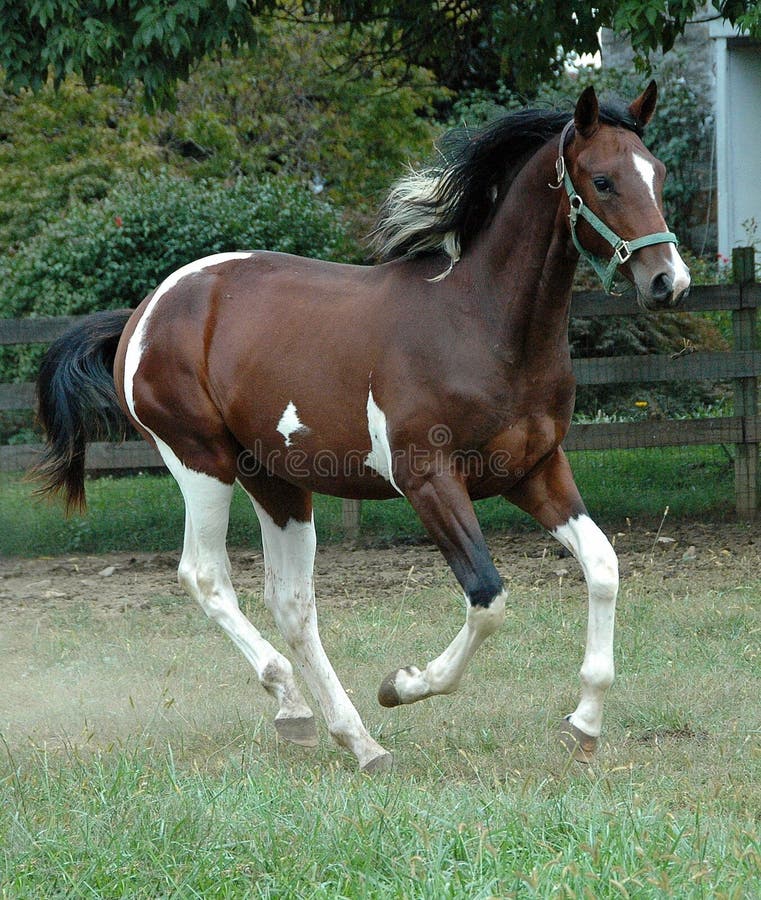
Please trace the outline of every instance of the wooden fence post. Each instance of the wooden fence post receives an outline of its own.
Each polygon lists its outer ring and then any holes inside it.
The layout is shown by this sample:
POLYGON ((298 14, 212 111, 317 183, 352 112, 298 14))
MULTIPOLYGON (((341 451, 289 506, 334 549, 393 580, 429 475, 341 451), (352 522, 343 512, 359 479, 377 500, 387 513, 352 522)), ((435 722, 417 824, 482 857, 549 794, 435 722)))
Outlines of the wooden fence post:
POLYGON ((351 540, 355 540, 359 537, 361 520, 361 501, 354 499, 344 499, 342 503, 342 521, 345 537, 351 540))
MULTIPOLYGON (((754 377, 736 378, 734 389, 734 415, 743 418, 743 444, 735 444, 735 487, 736 507, 739 518, 751 521, 757 515, 759 495, 759 444, 747 441, 748 432, 746 418, 758 415, 758 379, 754 377)), ((738 351, 752 351, 756 349, 757 312, 755 306, 746 308, 742 304, 743 287, 755 282, 755 252, 753 247, 734 248, 732 255, 732 267, 733 279, 740 287, 740 308, 732 311, 734 349, 738 351)))

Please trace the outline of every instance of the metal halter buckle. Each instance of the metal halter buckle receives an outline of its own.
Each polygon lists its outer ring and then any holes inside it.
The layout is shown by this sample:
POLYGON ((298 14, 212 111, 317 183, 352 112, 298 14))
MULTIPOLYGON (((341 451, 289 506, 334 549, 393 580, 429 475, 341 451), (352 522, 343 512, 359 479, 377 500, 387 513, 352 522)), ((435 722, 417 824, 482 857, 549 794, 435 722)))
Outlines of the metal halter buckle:
POLYGON ((558 156, 555 161, 556 177, 556 184, 547 184, 551 189, 556 190, 563 186, 566 173, 566 166, 564 156, 565 144, 567 136, 570 130, 574 125, 574 119, 572 118, 566 124, 562 130, 559 139, 558 156))
POLYGON ((571 226, 575 233, 576 222, 581 211, 584 206, 584 202, 580 195, 574 193, 569 196, 569 203, 570 209, 569 214, 569 218, 571 222, 571 226))
POLYGON ((630 259, 632 252, 628 244, 625 240, 621 240, 619 244, 615 248, 615 254, 618 259, 619 265, 626 263, 630 259))

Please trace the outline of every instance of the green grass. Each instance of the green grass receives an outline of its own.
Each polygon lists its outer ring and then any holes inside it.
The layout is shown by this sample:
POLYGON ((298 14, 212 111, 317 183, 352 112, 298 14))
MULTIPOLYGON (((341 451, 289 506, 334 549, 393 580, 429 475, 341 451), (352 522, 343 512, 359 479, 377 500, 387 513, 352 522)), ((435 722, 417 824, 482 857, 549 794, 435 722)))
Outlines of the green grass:
MULTIPOLYGON (((169 476, 146 475, 90 480, 87 487, 88 514, 65 520, 60 505, 40 501, 32 496, 32 488, 14 476, 1 475, 2 501, 0 508, 0 554, 34 556, 76 552, 98 553, 113 550, 174 550, 181 546, 184 516, 178 487, 169 476)), ((668 505, 673 516, 721 517, 731 511, 733 484, 732 460, 720 447, 571 453, 576 480, 592 515, 602 521, 623 521, 627 516, 658 520, 668 505)), ((423 529, 408 503, 401 500, 363 503, 363 533, 369 540, 404 540, 423 536, 423 529)), ((229 536, 230 546, 260 546, 257 521, 244 494, 237 490, 233 503, 229 536)), ((531 519, 498 498, 478 502, 479 518, 486 533, 530 525, 531 519)), ((319 541, 335 541, 342 537, 340 500, 317 496, 315 515, 319 541)))
POLYGON ((544 784, 432 783, 430 779, 392 777, 379 784, 339 771, 304 770, 299 774, 287 765, 260 764, 253 747, 215 776, 179 769, 171 752, 121 748, 88 758, 69 752, 64 764, 41 753, 23 765, 7 795, 17 812, 6 825, 7 850, 14 866, 5 872, 4 897, 148 897, 397 898, 580 897, 754 897, 761 891, 761 847, 757 827, 741 817, 714 818, 699 812, 675 815, 657 799, 643 799, 634 780, 562 779, 544 784), (18 808, 19 795, 26 799, 26 808, 18 808))
MULTIPOLYGON (((425 660, 459 625, 460 606, 445 576, 405 593, 400 607, 365 602, 350 610, 321 606, 322 633, 330 655, 371 731, 397 755, 395 771, 375 781, 355 772, 353 759, 330 743, 321 725, 322 745, 311 752, 277 742, 271 722, 273 707, 227 639, 184 604, 167 602, 109 617, 88 609, 26 616, 0 667, 6 686, 12 670, 27 676, 6 696, 18 712, 10 725, 0 706, 0 894, 3 898, 100 897, 436 898, 540 897, 641 898, 754 898, 761 895, 761 653, 761 584, 756 558, 698 578, 690 569, 664 583, 662 572, 642 555, 640 575, 624 583, 618 633, 618 680, 610 694, 604 739, 597 762, 590 769, 568 764, 553 742, 554 727, 575 696, 585 617, 584 591, 578 579, 565 585, 561 596, 548 579, 521 576, 509 583, 514 598, 504 628, 480 650, 459 693, 392 711, 377 708, 372 694, 380 676, 393 663, 425 660)), ((259 600, 248 596, 243 603, 259 626, 259 600)))

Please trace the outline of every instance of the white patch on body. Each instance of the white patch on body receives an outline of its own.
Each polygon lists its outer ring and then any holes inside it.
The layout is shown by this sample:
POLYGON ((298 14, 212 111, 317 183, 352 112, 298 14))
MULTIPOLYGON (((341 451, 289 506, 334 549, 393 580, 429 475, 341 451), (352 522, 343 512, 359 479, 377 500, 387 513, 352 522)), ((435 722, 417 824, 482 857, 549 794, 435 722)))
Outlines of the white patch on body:
POLYGON ((125 355, 124 374, 124 387, 126 403, 133 418, 140 422, 135 410, 134 391, 134 381, 144 349, 147 324, 159 300, 184 278, 201 272, 210 267, 230 261, 250 258, 252 252, 231 252, 216 254, 197 260, 182 267, 170 275, 159 285, 145 309, 129 341, 125 355))
POLYGON ((653 201, 656 201, 655 192, 655 170, 653 164, 637 153, 633 151, 633 160, 635 168, 644 182, 653 201))
POLYGON ((297 433, 307 434, 311 430, 302 424, 298 416, 298 412, 294 403, 290 400, 280 419, 276 430, 283 435, 286 448, 292 446, 292 436, 297 433))
POLYGON ((386 416, 375 401, 370 387, 368 395, 367 408, 368 431, 371 439, 371 449, 365 459, 365 464, 391 483, 398 493, 403 494, 394 480, 393 473, 391 450, 388 437, 386 416))

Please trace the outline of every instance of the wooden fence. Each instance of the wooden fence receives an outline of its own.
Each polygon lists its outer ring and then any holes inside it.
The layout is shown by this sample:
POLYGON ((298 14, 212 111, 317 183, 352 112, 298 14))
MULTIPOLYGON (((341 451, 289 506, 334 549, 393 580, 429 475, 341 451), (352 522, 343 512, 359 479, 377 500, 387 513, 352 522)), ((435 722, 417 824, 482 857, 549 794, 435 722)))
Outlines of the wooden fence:
MULTIPOLYGON (((708 444, 731 444, 735 446, 735 501, 739 517, 753 519, 759 506, 759 448, 761 444, 761 421, 758 404, 758 380, 761 375, 761 352, 757 348, 757 310, 761 303, 761 284, 755 280, 755 258, 753 248, 742 248, 733 252, 733 284, 694 287, 681 309, 692 312, 731 310, 733 329, 733 349, 723 352, 694 352, 681 355, 644 355, 574 360, 574 369, 579 386, 638 382, 645 383, 704 380, 734 382, 734 408, 732 416, 685 420, 653 419, 624 423, 574 424, 563 445, 568 450, 598 450, 708 444)), ((142 441, 117 444, 95 443, 88 445, 87 467, 92 470, 147 469, 163 467, 159 455, 142 441)), ((70 317, 42 319, 0 320, 0 344, 48 343, 64 331, 76 320, 70 317)), ((642 314, 632 296, 612 297, 599 292, 586 292, 573 295, 572 315, 578 317, 627 316, 642 314)), ((0 445, 0 472, 27 469, 39 455, 39 445, 0 445)), ((34 407, 34 387, 30 384, 0 384, 0 410, 28 409, 34 407)), ((344 501, 344 525, 349 535, 359 531, 360 501, 344 501)))

